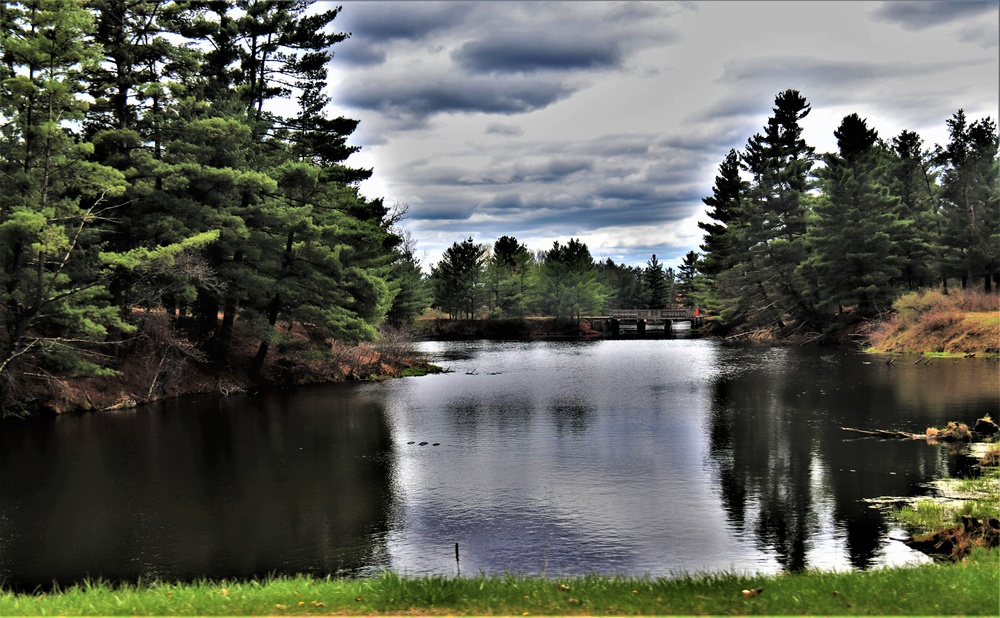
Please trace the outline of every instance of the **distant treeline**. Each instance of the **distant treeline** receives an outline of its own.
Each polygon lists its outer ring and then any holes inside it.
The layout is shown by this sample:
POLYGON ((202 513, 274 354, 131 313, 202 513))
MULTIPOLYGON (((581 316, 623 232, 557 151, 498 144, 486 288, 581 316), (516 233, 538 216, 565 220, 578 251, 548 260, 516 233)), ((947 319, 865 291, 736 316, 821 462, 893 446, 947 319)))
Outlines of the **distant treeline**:
POLYGON ((949 144, 926 149, 919 135, 905 130, 886 142, 857 113, 846 116, 834 133, 839 152, 818 155, 802 138, 801 122, 811 107, 797 90, 780 92, 763 132, 751 137, 742 151, 731 150, 720 166, 711 196, 704 198, 709 221, 698 223, 705 233, 702 253, 688 252, 677 271, 663 266, 654 254, 644 268, 594 260, 586 245, 575 239, 535 253, 508 235, 489 246, 468 239, 451 245, 429 275, 435 306, 455 318, 519 317, 528 314, 570 317, 617 308, 661 308, 677 302, 710 310, 727 330, 760 331, 770 337, 823 336, 831 330, 888 311, 899 294, 923 288, 980 285, 988 292, 1000 288, 1000 173, 996 124, 990 117, 970 122, 961 109, 948 120, 949 144))
POLYGON ((839 152, 818 155, 802 138, 801 122, 811 109, 801 93, 789 89, 776 96, 773 112, 762 132, 751 136, 742 151, 730 151, 720 166, 711 196, 704 198, 710 220, 699 224, 705 232, 702 257, 698 263, 698 296, 730 327, 746 330, 760 329, 785 337, 808 332, 819 333, 845 321, 863 319, 887 310, 901 293, 919 288, 980 285, 988 293, 1000 286, 1000 174, 996 123, 988 117, 970 122, 961 109, 946 121, 950 137, 948 144, 927 148, 918 134, 905 130, 886 141, 856 113, 845 116, 835 132, 839 152))
POLYGON ((564 244, 557 241, 547 250, 534 252, 513 237, 503 236, 492 245, 478 244, 471 238, 454 244, 445 251, 440 261, 432 267, 429 279, 434 305, 452 318, 475 319, 523 317, 527 314, 569 318, 597 314, 616 308, 664 308, 678 303, 691 305, 697 254, 691 251, 677 271, 662 264, 654 253, 644 268, 617 264, 611 259, 595 262, 586 244, 574 238, 564 244))
POLYGON ((268 1, 78 0, 29 0, 0 3, 0 409, 14 414, 40 390, 67 376, 113 372, 140 341, 154 341, 166 365, 194 357, 208 366, 227 368, 234 360, 234 336, 251 345, 243 360, 251 371, 261 368, 271 347, 287 340, 287 323, 303 324, 314 341, 372 339, 382 321, 405 321, 426 307, 418 264, 397 223, 406 210, 361 197, 356 186, 372 172, 342 165, 355 148, 345 143, 358 121, 325 116, 327 67, 333 56, 331 47, 348 36, 330 29, 339 9, 311 12, 311 0, 268 1), (151 328, 165 315, 173 326, 151 328))

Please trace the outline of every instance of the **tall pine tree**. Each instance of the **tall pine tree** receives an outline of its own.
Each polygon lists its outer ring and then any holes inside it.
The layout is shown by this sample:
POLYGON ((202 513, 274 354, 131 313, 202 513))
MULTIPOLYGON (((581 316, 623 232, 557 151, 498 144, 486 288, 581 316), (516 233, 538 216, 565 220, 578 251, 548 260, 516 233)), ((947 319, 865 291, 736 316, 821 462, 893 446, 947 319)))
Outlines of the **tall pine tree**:
POLYGON ((996 123, 989 117, 969 123, 963 110, 959 110, 947 122, 951 139, 947 145, 936 149, 936 161, 942 168, 945 225, 944 238, 947 274, 961 278, 963 287, 981 277, 985 291, 992 291, 994 281, 1000 281, 1000 189, 998 185, 998 146, 996 123))
POLYGON ((0 408, 11 414, 30 397, 23 374, 47 375, 99 371, 100 367, 86 353, 112 333, 130 330, 108 298, 106 270, 100 259, 100 228, 108 224, 110 200, 124 192, 125 180, 119 171, 87 160, 94 149, 72 127, 83 120, 87 107, 79 72, 97 62, 96 49, 87 41, 92 25, 91 15, 75 0, 32 0, 20 3, 4 3, 0 9, 0 48, 4 65, 0 72, 0 199, 0 408))
POLYGON ((883 182, 890 159, 878 140, 877 132, 855 113, 844 118, 835 133, 840 153, 824 156, 825 167, 818 172, 822 194, 816 201, 807 239, 811 254, 799 269, 811 272, 821 311, 842 313, 847 306, 856 306, 855 316, 870 316, 889 309, 896 294, 895 284, 900 274, 898 248, 894 239, 899 238, 897 209, 898 199, 890 196, 888 188, 883 182))

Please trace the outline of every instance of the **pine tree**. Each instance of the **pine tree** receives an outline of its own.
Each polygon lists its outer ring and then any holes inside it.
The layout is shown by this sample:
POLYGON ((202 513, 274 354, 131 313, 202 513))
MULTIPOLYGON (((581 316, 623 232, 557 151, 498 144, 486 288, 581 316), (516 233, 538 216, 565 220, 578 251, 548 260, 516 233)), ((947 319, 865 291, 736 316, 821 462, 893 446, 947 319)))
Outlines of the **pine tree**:
POLYGON ((587 245, 576 239, 571 239, 564 245, 555 240, 551 249, 546 252, 539 270, 537 283, 534 292, 537 306, 543 314, 563 318, 579 317, 585 313, 595 312, 602 309, 608 293, 598 279, 597 271, 587 245))
POLYGON ((712 195, 701 200, 709 207, 705 215, 716 222, 699 222, 698 226, 705 231, 704 241, 700 248, 705 252, 705 258, 700 262, 699 271, 710 277, 714 277, 732 266, 740 249, 738 244, 740 231, 739 226, 744 216, 741 210, 741 196, 747 192, 747 183, 740 177, 740 159, 736 150, 731 149, 719 167, 719 173, 716 177, 712 195))
POLYGON ((201 338, 217 363, 227 366, 236 319, 244 320, 262 336, 253 369, 261 368, 271 344, 284 336, 275 328, 280 317, 309 323, 318 336, 333 336, 347 340, 370 339, 401 288, 390 285, 399 237, 391 232, 391 215, 381 200, 362 199, 355 186, 372 171, 347 167, 342 163, 356 148, 345 143, 358 121, 325 116, 328 99, 322 94, 333 45, 348 36, 328 29, 340 9, 312 12, 313 1, 242 0, 238 2, 196 1, 187 3, 187 20, 178 26, 178 33, 206 46, 201 77, 187 89, 212 102, 209 107, 187 99, 179 116, 185 137, 193 131, 214 136, 213 142, 202 145, 202 154, 190 161, 190 175, 221 178, 213 189, 177 184, 191 208, 190 225, 217 224, 224 234, 207 252, 208 264, 227 284, 223 291, 198 285, 197 301, 201 338), (296 97, 295 113, 286 117, 272 111, 271 102, 296 97), (325 282, 324 286, 303 284, 308 277, 325 282))
MULTIPOLYGON (((807 257, 803 237, 806 229, 808 174, 813 162, 813 150, 802 138, 800 121, 808 115, 811 107, 798 91, 788 89, 776 96, 772 115, 763 131, 750 138, 740 157, 741 169, 751 177, 746 190, 740 193, 739 208, 734 220, 727 223, 732 260, 719 266, 728 266, 716 276, 716 294, 722 319, 729 326, 776 329, 787 333, 813 327, 816 317, 806 294, 807 287, 796 275, 796 267, 807 257)), ((736 185, 735 177, 729 184, 736 185)))
POLYGON ((110 334, 131 330, 108 300, 106 271, 100 260, 100 228, 108 219, 108 200, 123 193, 126 184, 120 171, 87 161, 93 149, 71 127, 83 120, 86 108, 79 72, 97 61, 96 49, 86 40, 92 26, 90 14, 75 0, 33 0, 20 3, 4 3, 0 12, 0 43, 4 66, 0 89, 0 117, 5 121, 0 129, 0 407, 9 414, 26 399, 24 373, 30 367, 35 374, 95 372, 101 369, 86 353, 91 344, 102 343, 110 334))
POLYGON ((997 242, 1000 238, 1000 189, 998 185, 998 146, 996 123, 989 117, 968 123, 963 110, 958 110, 948 122, 950 142, 945 147, 937 146, 935 160, 942 168, 945 227, 943 241, 946 246, 945 254, 947 274, 960 277, 964 288, 975 278, 982 277, 984 289, 991 292, 994 280, 1000 281, 1000 249, 997 242))
POLYGON ((487 276, 491 311, 505 317, 523 317, 527 300, 526 296, 531 259, 531 254, 526 246, 510 236, 502 236, 494 243, 487 270, 487 276))
MULTIPOLYGON (((161 242, 175 242, 196 226, 171 227, 165 223, 177 219, 171 195, 164 191, 164 179, 175 173, 164 160, 164 151, 170 134, 169 119, 175 112, 174 107, 195 74, 199 53, 171 40, 173 23, 183 20, 184 9, 178 3, 165 0, 89 0, 87 4, 95 19, 93 39, 101 51, 101 61, 90 66, 86 74, 87 92, 93 100, 85 120, 85 137, 95 145, 93 160, 120 170, 129 182, 125 193, 116 199, 116 224, 105 233, 106 246, 111 250, 126 251, 137 246, 153 246, 161 242)), ((199 272, 198 267, 180 270, 170 269, 157 273, 118 269, 111 285, 115 303, 125 310, 135 304, 150 307, 168 301, 175 310, 178 301, 193 301, 192 274, 199 272)), ((193 252, 190 260, 199 261, 193 252)))
POLYGON ((636 309, 645 306, 643 275, 643 269, 635 266, 627 266, 623 264, 616 264, 610 257, 603 262, 596 264, 598 279, 607 291, 606 306, 610 309, 636 309))
POLYGON ((935 282, 940 272, 940 219, 937 207, 939 188, 932 166, 931 156, 922 146, 922 141, 918 134, 903 129, 892 141, 892 151, 893 159, 888 168, 888 182, 891 194, 899 199, 897 207, 898 233, 894 239, 900 260, 901 278, 908 291, 928 286, 935 282))
POLYGON ((847 306, 857 306, 856 316, 870 316, 889 309, 896 294, 895 284, 900 275, 898 247, 893 239, 900 237, 897 210, 898 199, 892 197, 883 181, 890 158, 879 142, 877 132, 855 113, 844 118, 834 134, 838 140, 839 154, 829 154, 824 157, 826 166, 818 172, 822 194, 816 201, 807 241, 812 251, 808 261, 799 268, 813 274, 820 308, 828 313, 842 313, 847 306))
MULTIPOLYGON (((416 256, 416 243, 409 231, 397 227, 395 223, 390 231, 401 239, 401 243, 392 253, 393 257, 389 279, 390 289, 393 295, 393 301, 386 317, 388 323, 398 328, 412 322, 414 318, 424 312, 433 303, 432 294, 429 283, 423 274, 419 260, 416 256)), ((392 217, 398 223, 405 215, 409 205, 398 203, 394 210, 398 212, 392 217)))
POLYGON ((484 273, 487 249, 484 245, 476 244, 471 237, 460 243, 453 243, 444 253, 441 260, 433 267, 430 278, 433 290, 435 306, 448 313, 452 319, 463 317, 467 319, 473 319, 484 300, 484 273))
POLYGON ((671 289, 672 286, 668 283, 663 264, 657 258, 653 253, 643 272, 643 278, 646 296, 646 307, 650 309, 661 309, 665 308, 672 302, 671 289))
POLYGON ((703 293, 703 282, 699 281, 701 277, 700 273, 701 265, 700 255, 694 251, 689 251, 684 257, 680 266, 677 278, 678 279, 677 292, 683 299, 683 305, 688 308, 693 308, 699 304, 699 299, 703 293))

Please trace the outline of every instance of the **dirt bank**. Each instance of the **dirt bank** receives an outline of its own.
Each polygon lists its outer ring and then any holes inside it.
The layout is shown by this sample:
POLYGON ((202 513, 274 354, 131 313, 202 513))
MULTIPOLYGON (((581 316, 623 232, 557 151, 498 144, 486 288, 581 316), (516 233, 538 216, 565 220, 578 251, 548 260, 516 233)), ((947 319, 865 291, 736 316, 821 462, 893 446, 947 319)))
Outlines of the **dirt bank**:
POLYGON ((870 325, 866 333, 870 351, 897 353, 968 355, 1000 355, 1000 295, 955 290, 946 295, 939 291, 927 291, 904 295, 894 303, 893 310, 884 320, 870 325))
POLYGON ((380 341, 355 345, 328 343, 330 354, 321 353, 305 333, 294 332, 290 342, 274 346, 261 370, 254 375, 251 371, 252 360, 256 352, 257 340, 249 333, 235 333, 229 368, 222 369, 210 363, 194 344, 178 336, 167 324, 145 323, 139 336, 115 347, 114 356, 107 360, 105 367, 116 373, 108 375, 84 377, 46 376, 27 383, 24 388, 25 414, 44 414, 124 408, 183 395, 214 393, 225 395, 266 387, 283 387, 356 380, 376 379, 431 372, 437 369, 425 362, 413 351, 409 334, 388 330, 380 341))

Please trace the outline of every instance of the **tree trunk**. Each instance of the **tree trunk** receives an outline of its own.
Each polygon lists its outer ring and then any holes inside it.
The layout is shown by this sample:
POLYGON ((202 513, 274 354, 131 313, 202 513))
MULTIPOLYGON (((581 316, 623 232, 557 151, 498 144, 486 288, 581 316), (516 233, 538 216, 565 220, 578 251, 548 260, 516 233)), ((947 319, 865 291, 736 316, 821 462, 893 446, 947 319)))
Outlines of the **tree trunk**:
MULTIPOLYGON (((256 376, 260 373, 269 350, 269 342, 266 338, 261 341, 251 367, 251 375, 256 376)), ((273 331, 277 320, 281 305, 281 298, 279 293, 276 293, 268 305, 266 312, 267 321, 273 331)))
MULTIPOLYGON (((223 316, 218 338, 217 361, 222 367, 228 367, 230 351, 234 334, 234 327, 235 317, 238 307, 238 299, 235 294, 229 293, 227 297, 223 310, 223 316)), ((233 260, 234 264, 238 264, 242 262, 244 254, 242 250, 237 250, 234 255, 233 260)))

